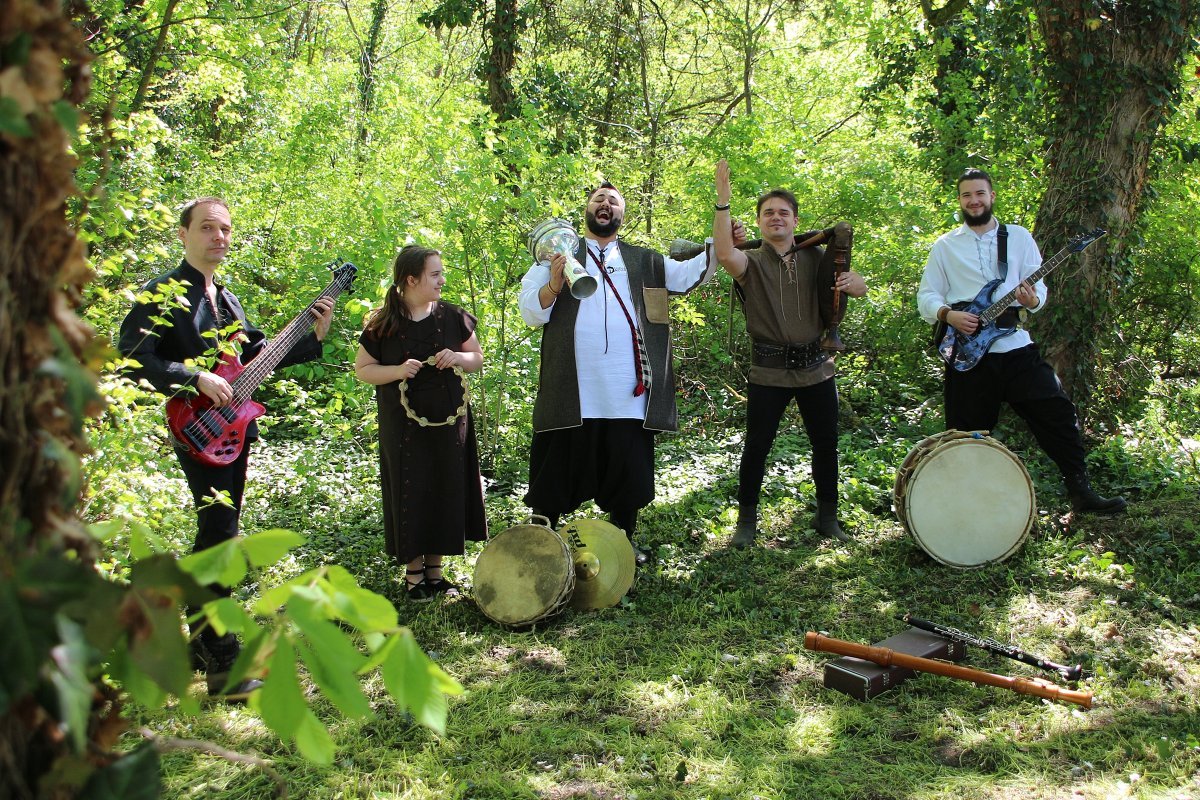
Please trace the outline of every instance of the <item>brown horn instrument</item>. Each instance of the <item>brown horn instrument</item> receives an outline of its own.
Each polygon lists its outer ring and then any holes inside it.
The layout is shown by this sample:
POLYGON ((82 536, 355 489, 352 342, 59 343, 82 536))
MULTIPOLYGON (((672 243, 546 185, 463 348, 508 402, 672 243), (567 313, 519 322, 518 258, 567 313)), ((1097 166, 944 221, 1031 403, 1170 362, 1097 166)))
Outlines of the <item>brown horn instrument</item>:
POLYGON ((1013 677, 994 674, 951 663, 904 654, 885 648, 866 645, 828 637, 812 631, 805 633, 805 649, 864 659, 885 667, 896 666, 968 681, 978 684, 996 686, 1020 693, 1051 700, 1075 703, 1088 709, 1092 706, 1093 692, 1066 689, 1037 678, 1013 677))

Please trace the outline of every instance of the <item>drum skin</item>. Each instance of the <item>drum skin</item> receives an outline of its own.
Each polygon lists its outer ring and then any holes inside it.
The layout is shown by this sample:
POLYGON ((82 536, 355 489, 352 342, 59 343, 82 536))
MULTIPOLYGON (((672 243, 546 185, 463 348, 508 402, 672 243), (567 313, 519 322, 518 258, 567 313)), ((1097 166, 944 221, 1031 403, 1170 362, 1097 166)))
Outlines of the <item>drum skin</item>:
POLYGON ((535 524, 524 524, 512 527, 491 538, 476 560, 473 587, 475 600, 484 614, 497 623, 517 627, 535 623, 560 611, 569 599, 576 583, 571 550, 561 537, 548 527, 535 524))
POLYGON ((1017 551, 1027 537, 1036 518, 1036 499, 1032 482, 1022 462, 998 441, 977 431, 973 433, 951 430, 926 438, 911 451, 898 471, 894 489, 894 510, 906 530, 926 553, 945 565, 962 569, 977 568, 1002 561, 1017 551))

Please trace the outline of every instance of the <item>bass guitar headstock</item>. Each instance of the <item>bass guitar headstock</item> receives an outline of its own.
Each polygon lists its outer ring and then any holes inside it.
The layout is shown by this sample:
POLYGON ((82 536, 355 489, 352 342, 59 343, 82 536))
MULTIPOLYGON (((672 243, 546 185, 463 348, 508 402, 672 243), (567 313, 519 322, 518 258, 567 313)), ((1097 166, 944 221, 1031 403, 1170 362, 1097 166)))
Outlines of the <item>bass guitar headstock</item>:
POLYGON ((349 262, 340 262, 336 260, 329 263, 327 266, 332 272, 334 277, 334 283, 342 290, 348 289, 352 283, 356 275, 358 268, 353 264, 349 262))

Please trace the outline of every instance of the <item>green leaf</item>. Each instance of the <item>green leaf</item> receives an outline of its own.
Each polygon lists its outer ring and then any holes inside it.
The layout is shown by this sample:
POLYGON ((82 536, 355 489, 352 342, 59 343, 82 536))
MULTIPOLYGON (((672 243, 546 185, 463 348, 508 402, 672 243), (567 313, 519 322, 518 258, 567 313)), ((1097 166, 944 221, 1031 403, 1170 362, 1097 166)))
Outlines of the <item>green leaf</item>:
POLYGON ((51 106, 51 112, 60 125, 69 135, 73 139, 77 137, 79 124, 79 113, 77 109, 67 101, 61 99, 54 102, 51 106))
POLYGON ((370 712, 370 707, 357 677, 358 668, 367 660, 356 649, 342 630, 328 621, 317 617, 309 603, 293 601, 287 609, 293 621, 306 637, 307 643, 298 647, 303 660, 314 680, 324 695, 345 715, 352 718, 366 717, 370 712))
POLYGON ((113 652, 109 667, 109 673, 116 679, 135 701, 148 708, 156 708, 161 707, 167 695, 163 688, 146 673, 134 665, 128 648, 120 647, 113 652))
POLYGON ((162 776, 159 756, 151 742, 145 742, 129 754, 92 774, 78 797, 82 800, 158 800, 162 790, 162 776))
POLYGON ((437 666, 421 651, 410 630, 406 629, 395 636, 396 643, 390 647, 388 657, 381 667, 381 673, 389 693, 401 708, 408 709, 420 723, 439 733, 444 733, 447 714, 446 693, 458 693, 462 691, 461 686, 437 666))
POLYGON ((77 754, 86 749, 89 717, 94 693, 93 687, 87 677, 89 646, 81 626, 61 615, 57 621, 57 629, 61 643, 50 651, 54 667, 50 677, 56 691, 61 722, 77 754))
POLYGON ((264 592, 260 598, 253 606, 255 612, 265 616, 274 614, 281 608, 285 607, 298 587, 304 586, 318 578, 321 570, 310 570, 278 586, 264 592))
POLYGON ((243 608, 241 604, 231 598, 221 598, 204 605, 203 612, 217 634, 222 636, 230 632, 242 634, 258 630, 258 627, 249 613, 243 608))
POLYGON ((33 39, 31 34, 27 31, 22 31, 16 35, 0 49, 0 66, 4 67, 13 66, 22 66, 27 63, 33 39))
POLYGON ((236 538, 189 555, 179 561, 180 567, 194 577, 198 583, 204 585, 216 583, 229 587, 239 584, 247 574, 247 566, 245 557, 236 538))
POLYGON ((298 680, 296 666, 296 654, 290 642, 283 636, 277 636, 275 643, 275 648, 269 661, 269 670, 262 689, 250 695, 250 706, 261 715, 263 720, 281 739, 290 740, 295 736, 307 706, 306 701, 298 680))
POLYGON ((32 129, 15 99, 8 97, 0 97, 0 133, 6 133, 20 137, 32 137, 32 129))
POLYGON ((303 712, 301 723, 296 730, 295 741, 302 755, 308 760, 319 765, 328 765, 332 763, 334 752, 333 742, 327 730, 306 707, 303 712))
POLYGON ((355 586, 336 590, 329 599, 334 610, 343 619, 362 632, 385 632, 395 630, 398 624, 398 616, 394 605, 380 594, 355 586))
POLYGON ((120 519, 110 519, 86 525, 89 532, 98 542, 106 542, 125 528, 125 521, 120 519))
POLYGON ((131 663, 169 693, 179 695, 185 693, 191 674, 186 644, 182 631, 180 611, 176 603, 157 589, 138 590, 134 589, 127 603, 135 603, 135 609, 142 611, 140 616, 132 615, 129 608, 123 613, 130 642, 129 651, 131 663))
POLYGON ((140 589, 154 589, 172 598, 180 606, 198 607, 212 600, 214 593, 198 583, 191 574, 181 569, 181 562, 173 555, 166 553, 160 553, 138 560, 132 566, 130 572, 130 583, 140 589))
POLYGON ((255 567, 263 567, 276 563, 291 549, 304 543, 304 538, 297 533, 284 529, 271 529, 242 538, 241 544, 251 564, 255 567))

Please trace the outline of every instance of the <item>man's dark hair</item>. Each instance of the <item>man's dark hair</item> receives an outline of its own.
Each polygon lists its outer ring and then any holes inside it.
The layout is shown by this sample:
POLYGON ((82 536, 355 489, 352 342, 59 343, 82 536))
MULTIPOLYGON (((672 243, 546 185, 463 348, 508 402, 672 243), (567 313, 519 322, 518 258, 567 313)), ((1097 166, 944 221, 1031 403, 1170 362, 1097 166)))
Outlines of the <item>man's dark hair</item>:
POLYGON ((958 178, 956 184, 956 190, 961 189, 961 184, 966 181, 977 180, 983 180, 987 182, 989 189, 993 189, 991 176, 986 171, 976 168, 967 168, 958 178))
POLYGON ((198 206, 206 204, 215 204, 229 210, 228 204, 222 198, 215 196, 204 196, 189 201, 182 206, 179 221, 179 225, 185 229, 190 228, 190 224, 193 215, 194 209, 198 206))
POLYGON ((791 191, 780 188, 776 188, 761 195, 758 199, 756 207, 756 217, 761 211, 762 205, 770 199, 775 198, 781 199, 788 203, 791 207, 794 215, 798 216, 798 203, 796 197, 791 191))
POLYGON ((602 189, 611 189, 618 192, 620 195, 620 190, 613 184, 607 180, 604 180, 596 187, 588 191, 586 201, 590 203, 591 197, 598 191, 602 189))

